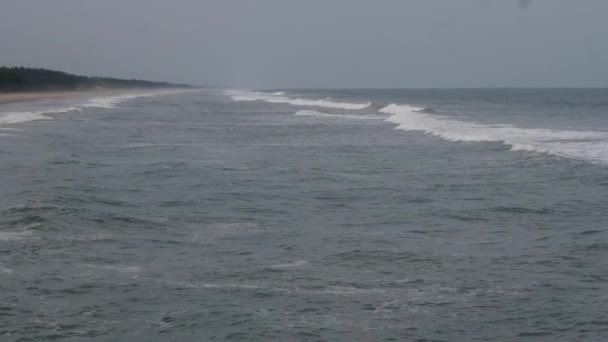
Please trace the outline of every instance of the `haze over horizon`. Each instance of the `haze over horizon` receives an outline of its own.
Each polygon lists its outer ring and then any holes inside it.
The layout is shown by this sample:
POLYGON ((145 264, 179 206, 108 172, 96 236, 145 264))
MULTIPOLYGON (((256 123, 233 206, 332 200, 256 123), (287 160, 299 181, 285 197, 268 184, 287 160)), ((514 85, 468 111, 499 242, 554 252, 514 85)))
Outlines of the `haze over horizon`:
POLYGON ((45 67, 78 74, 190 83, 200 85, 257 88, 368 88, 531 87, 541 86, 608 87, 608 44, 606 44, 608 1, 588 0, 583 3, 565 0, 461 0, 450 2, 427 0, 373 2, 358 0, 261 1, 183 0, 168 2, 159 0, 99 1, 56 0, 52 2, 31 2, 8 0, 0 4, 0 65, 45 67))

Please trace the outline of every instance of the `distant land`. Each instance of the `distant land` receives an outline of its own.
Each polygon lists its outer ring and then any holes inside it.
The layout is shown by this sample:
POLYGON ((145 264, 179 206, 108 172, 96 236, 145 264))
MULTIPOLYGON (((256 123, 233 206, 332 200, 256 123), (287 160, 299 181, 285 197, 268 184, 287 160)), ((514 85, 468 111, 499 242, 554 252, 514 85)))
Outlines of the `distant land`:
POLYGON ((193 88, 193 86, 186 84, 176 84, 165 82, 159 82, 131 79, 123 79, 103 77, 91 77, 71 74, 60 71, 51 70, 40 68, 18 67, 0 67, 0 92, 30 92, 53 91, 75 91, 98 90, 136 89, 149 88, 193 88))

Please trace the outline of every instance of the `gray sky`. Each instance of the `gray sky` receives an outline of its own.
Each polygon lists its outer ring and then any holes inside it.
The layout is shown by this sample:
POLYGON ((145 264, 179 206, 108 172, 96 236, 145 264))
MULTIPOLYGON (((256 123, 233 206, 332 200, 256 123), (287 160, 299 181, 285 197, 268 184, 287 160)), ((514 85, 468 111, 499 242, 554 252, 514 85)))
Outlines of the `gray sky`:
POLYGON ((208 85, 262 88, 348 87, 463 87, 504 86, 608 86, 608 0, 95 0, 0 0, 0 64, 48 67, 83 74, 163 80, 208 85))

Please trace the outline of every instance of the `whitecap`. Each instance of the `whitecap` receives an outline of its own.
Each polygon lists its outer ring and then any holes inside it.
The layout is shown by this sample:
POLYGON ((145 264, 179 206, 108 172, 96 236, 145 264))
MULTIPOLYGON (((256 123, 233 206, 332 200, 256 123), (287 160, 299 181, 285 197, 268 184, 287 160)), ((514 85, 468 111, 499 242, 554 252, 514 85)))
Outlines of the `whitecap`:
POLYGON ((268 93, 240 90, 229 90, 224 93, 232 98, 233 101, 261 101, 271 103, 281 103, 290 104, 296 106, 321 107, 338 109, 357 110, 364 109, 369 107, 373 104, 371 102, 359 103, 341 102, 337 102, 330 99, 323 99, 315 100, 311 99, 293 98, 282 95, 275 95, 272 93, 268 93))
POLYGON ((139 266, 135 266, 113 265, 109 265, 87 264, 83 265, 83 266, 96 269, 103 270, 118 272, 125 273, 137 273, 141 271, 141 267, 139 266))
POLYGON ((385 120, 397 124, 397 129, 408 131, 420 131, 437 136, 448 141, 463 142, 498 142, 511 147, 511 151, 524 151, 546 153, 562 157, 585 160, 593 162, 608 163, 608 132, 594 131, 521 128, 504 124, 485 124, 473 122, 460 121, 446 116, 424 113, 424 108, 405 105, 392 104, 381 109, 381 113, 392 114, 385 120))
POLYGON ((307 116, 316 118, 321 119, 339 119, 362 120, 375 120, 382 119, 382 117, 369 115, 364 115, 342 114, 328 113, 311 110, 300 110, 293 115, 298 116, 307 116))
MULTIPOLYGON (((64 113, 77 111, 81 111, 87 108, 116 108, 117 104, 131 99, 143 97, 148 97, 185 92, 189 90, 175 90, 157 90, 145 92, 128 93, 117 95, 97 96, 86 98, 84 103, 74 104, 70 106, 37 110, 23 111, 0 112, 0 124, 16 124, 33 121, 44 120, 53 120, 52 114, 64 113)), ((5 130, 9 128, 1 128, 5 130)))
POLYGON ((335 295, 344 296, 369 295, 380 294, 388 292, 384 289, 374 288, 361 288, 345 286, 332 286, 325 288, 316 290, 302 289, 298 289, 298 292, 303 292, 317 294, 335 295))
POLYGON ((117 104, 136 98, 151 97, 163 95, 167 95, 179 93, 191 92, 194 90, 176 89, 171 89, 167 90, 157 90, 141 92, 134 92, 115 95, 98 96, 90 98, 86 103, 81 106, 85 107, 104 108, 110 109, 115 108, 117 104))
POLYGON ((293 294, 316 295, 354 296, 359 296, 384 294, 388 291, 378 288, 361 288, 346 286, 333 286, 318 288, 302 288, 298 287, 292 288, 268 286, 255 284, 239 283, 218 283, 196 282, 178 282, 172 281, 167 283, 169 285, 187 288, 210 289, 225 289, 248 290, 258 291, 258 290, 274 292, 288 293, 293 294))
POLYGON ((181 146, 194 146, 198 144, 188 143, 130 143, 128 144, 122 145, 123 148, 139 148, 158 147, 162 147, 181 146))
POLYGON ((25 230, 23 231, 0 231, 0 241, 8 242, 11 241, 17 241, 25 239, 30 237, 34 234, 33 233, 32 231, 25 230))
POLYGON ((0 264, 0 274, 8 274, 13 273, 13 270, 4 266, 0 264))
POLYGON ((226 283, 217 283, 195 282, 180 282, 172 281, 167 283, 168 285, 187 288, 192 288, 215 289, 231 289, 229 288, 238 289, 245 289, 250 290, 265 289, 265 287, 256 285, 248 284, 226 283))
POLYGON ((276 264, 274 265, 268 266, 268 268, 277 269, 295 268, 304 266, 308 264, 309 263, 305 260, 297 260, 297 261, 289 263, 276 264))
POLYGON ((36 111, 9 112, 5 113, 0 113, 0 124, 14 124, 40 120, 50 120, 54 119, 48 114, 66 113, 67 112, 81 110, 77 107, 71 106, 70 107, 52 108, 44 110, 36 111))

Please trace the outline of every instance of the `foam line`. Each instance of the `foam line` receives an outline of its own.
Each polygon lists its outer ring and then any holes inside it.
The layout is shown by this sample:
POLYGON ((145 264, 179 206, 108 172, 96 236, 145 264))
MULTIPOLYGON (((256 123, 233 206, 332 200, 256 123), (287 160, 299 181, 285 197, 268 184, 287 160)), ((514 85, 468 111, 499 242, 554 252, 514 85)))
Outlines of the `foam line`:
POLYGON ((236 90, 230 90, 225 93, 235 101, 261 101, 271 103, 283 103, 298 106, 331 108, 336 109, 357 110, 364 109, 369 107, 373 104, 370 102, 360 103, 338 102, 329 98, 323 99, 317 99, 315 100, 311 99, 293 98, 285 96, 285 92, 280 92, 270 93, 236 90))
POLYGON ((608 132, 576 130, 563 130, 520 128, 510 125, 493 125, 461 121, 437 114, 432 114, 428 109, 406 105, 391 104, 381 109, 380 112, 392 115, 385 119, 397 125, 397 129, 408 131, 422 131, 442 138, 446 140, 458 142, 498 142, 510 146, 512 151, 527 151, 545 153, 570 158, 602 163, 608 163, 608 132))

